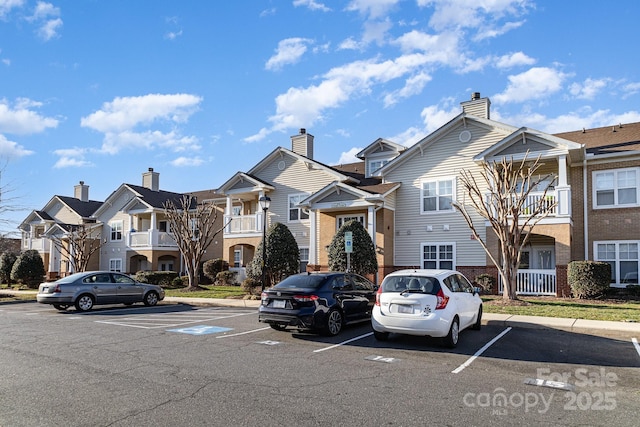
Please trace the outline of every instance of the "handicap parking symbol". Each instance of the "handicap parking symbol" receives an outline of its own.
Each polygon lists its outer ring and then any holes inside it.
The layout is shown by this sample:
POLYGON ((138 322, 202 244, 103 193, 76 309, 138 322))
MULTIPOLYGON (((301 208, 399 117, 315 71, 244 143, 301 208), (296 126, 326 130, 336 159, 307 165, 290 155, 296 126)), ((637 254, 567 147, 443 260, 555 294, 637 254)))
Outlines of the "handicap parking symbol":
POLYGON ((194 335, 201 335, 225 332, 232 330, 232 328, 219 327, 213 326, 200 325, 198 326, 194 326, 186 328, 172 329, 168 331, 172 332, 176 332, 189 334, 194 335))

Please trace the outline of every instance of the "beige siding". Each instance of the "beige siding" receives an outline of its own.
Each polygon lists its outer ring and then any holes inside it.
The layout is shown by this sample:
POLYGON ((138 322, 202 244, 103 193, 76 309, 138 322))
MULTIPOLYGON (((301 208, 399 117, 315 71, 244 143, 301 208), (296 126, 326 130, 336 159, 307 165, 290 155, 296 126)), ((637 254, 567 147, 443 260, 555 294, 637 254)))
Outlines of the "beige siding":
POLYGON ((55 203, 54 207, 47 212, 49 215, 57 220, 57 222, 69 224, 80 224, 81 220, 77 213, 76 213, 65 205, 59 202, 55 203))
POLYGON ((531 140, 527 140, 527 144, 523 144, 521 140, 509 146, 504 149, 496 155, 497 157, 502 156, 508 156, 516 154, 523 154, 527 152, 538 152, 547 151, 551 149, 551 147, 545 144, 531 140))
MULTIPOLYGON (((429 214, 421 214, 421 184, 423 180, 441 179, 445 177, 455 177, 456 187, 455 200, 460 203, 464 202, 464 190, 460 181, 461 170, 470 170, 478 180, 480 167, 472 160, 474 156, 502 139, 506 136, 506 131, 492 130, 470 123, 466 127, 472 134, 471 140, 466 143, 460 142, 459 135, 464 128, 461 124, 426 148, 423 153, 416 149, 411 158, 384 177, 389 182, 401 182, 402 186, 396 191, 395 238, 395 266, 420 266, 421 256, 420 250, 422 242, 456 243, 456 266, 486 265, 485 253, 478 241, 471 239, 471 232, 461 215, 457 212, 429 214)), ((473 214, 473 219, 483 238, 485 231, 484 221, 477 215, 473 214)))
POLYGON ((132 226, 130 216, 124 213, 119 210, 131 199, 132 195, 126 191, 113 201, 112 205, 102 213, 98 219, 103 225, 102 229, 103 237, 106 241, 101 249, 100 264, 100 269, 108 270, 110 259, 122 258, 122 268, 124 272, 128 271, 127 258, 127 248, 126 243, 127 235, 132 226), (121 241, 111 241, 111 230, 110 223, 114 221, 122 221, 123 225, 123 237, 121 241))
POLYGON ((290 156, 285 156, 281 159, 277 159, 256 174, 260 179, 270 183, 275 187, 274 191, 270 192, 271 204, 269 211, 269 223, 279 222, 287 226, 294 236, 299 246, 308 248, 310 239, 309 233, 310 229, 310 220, 297 221, 289 222, 288 196, 302 193, 309 194, 316 192, 330 183, 336 180, 336 176, 323 169, 308 169, 307 164, 290 156), (285 167, 282 171, 277 167, 280 161, 285 161, 285 167))

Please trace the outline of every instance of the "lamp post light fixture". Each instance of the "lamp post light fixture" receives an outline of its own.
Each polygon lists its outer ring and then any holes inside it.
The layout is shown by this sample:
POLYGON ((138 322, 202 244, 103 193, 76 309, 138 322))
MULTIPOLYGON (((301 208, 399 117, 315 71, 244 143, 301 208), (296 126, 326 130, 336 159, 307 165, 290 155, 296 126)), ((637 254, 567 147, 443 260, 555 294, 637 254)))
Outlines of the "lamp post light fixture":
POLYGON ((263 234, 262 243, 263 247, 262 258, 262 278, 261 289, 264 293, 265 288, 266 272, 266 234, 267 212, 270 206, 271 199, 267 196, 263 196, 258 199, 259 205, 263 212, 263 234))

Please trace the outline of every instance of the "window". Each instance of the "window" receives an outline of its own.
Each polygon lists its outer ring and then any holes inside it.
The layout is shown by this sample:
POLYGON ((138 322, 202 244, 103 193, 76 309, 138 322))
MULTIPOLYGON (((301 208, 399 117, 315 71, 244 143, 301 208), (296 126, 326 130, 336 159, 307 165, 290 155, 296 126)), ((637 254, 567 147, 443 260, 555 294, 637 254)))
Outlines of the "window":
POLYGON ((240 216, 242 211, 242 207, 240 206, 232 206, 232 215, 235 216, 240 216))
POLYGON ((234 268, 238 268, 241 267, 241 258, 242 252, 240 249, 236 249, 235 251, 234 249, 234 259, 233 266, 234 268))
POLYGON ((640 259, 639 252, 640 241, 622 241, 618 242, 594 242, 595 260, 605 262, 611 264, 611 283, 620 284, 638 284, 638 276, 640 259))
POLYGON ((336 229, 339 229, 341 226, 350 221, 353 220, 359 221, 365 228, 366 229, 365 217, 364 213, 359 215, 345 215, 337 216, 336 219, 336 229))
POLYGON ((165 220, 163 220, 158 222, 158 230, 161 232, 167 232, 168 230, 168 222, 165 220))
POLYGON ((638 206, 638 177, 640 174, 640 168, 633 168, 631 169, 623 169, 607 171, 598 171, 593 173, 594 191, 594 208, 638 206))
POLYGON ((122 239, 123 227, 123 221, 113 221, 109 223, 109 225, 111 230, 111 234, 110 235, 111 241, 121 241, 122 239))
POLYGON ((387 164, 390 161, 385 159, 386 160, 370 160, 369 163, 368 175, 370 176, 383 166, 387 164))
POLYGON ((445 211, 449 212, 454 210, 452 204, 455 200, 454 187, 455 189, 455 178, 442 178, 444 179, 433 181, 422 181, 421 202, 421 213, 433 213, 445 211))
POLYGON ((298 270, 302 273, 306 272, 306 267, 309 261, 309 248, 306 248, 300 247, 299 250, 300 266, 300 270, 298 270))
POLYGON ((159 267, 160 271, 174 271, 173 268, 173 261, 164 261, 166 262, 161 262, 159 263, 159 267))
POLYGON ((438 269, 455 270, 455 265, 454 261, 455 257, 455 243, 424 243, 422 246, 422 265, 424 269, 438 269))
POLYGON ((296 205, 303 200, 308 196, 305 194, 299 194, 297 195, 290 195, 288 199, 289 199, 289 222, 304 220, 308 219, 309 217, 308 213, 306 213, 300 208, 296 205))
POLYGON ((110 259, 109 262, 109 270, 115 272, 121 272, 122 270, 122 259, 110 259))

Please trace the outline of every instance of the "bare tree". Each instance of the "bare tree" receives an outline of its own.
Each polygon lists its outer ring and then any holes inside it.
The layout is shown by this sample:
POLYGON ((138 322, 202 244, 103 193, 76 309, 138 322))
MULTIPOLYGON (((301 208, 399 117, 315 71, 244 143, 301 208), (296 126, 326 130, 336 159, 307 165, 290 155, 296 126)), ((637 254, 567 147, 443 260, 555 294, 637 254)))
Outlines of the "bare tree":
POLYGON ((12 220, 7 218, 7 214, 22 211, 26 209, 18 204, 19 197, 11 195, 16 191, 10 184, 3 181, 3 172, 5 171, 8 161, 0 159, 0 228, 5 236, 9 238, 9 234, 12 234, 17 224, 12 220), (4 234, 8 230, 13 230, 9 233, 4 234))
POLYGON ((528 243, 532 229, 555 209, 558 201, 546 195, 553 183, 552 174, 541 176, 537 173, 542 164, 539 157, 534 161, 528 161, 526 154, 521 162, 515 164, 513 158, 483 164, 478 178, 469 170, 461 171, 461 182, 469 199, 462 203, 454 203, 455 208, 462 214, 473 234, 498 270, 503 283, 503 299, 516 300, 517 272, 521 255, 521 248, 528 243), (500 259, 496 258, 480 235, 478 227, 485 227, 485 220, 499 241, 500 259), (481 225, 474 224, 469 208, 473 209, 483 220, 481 225), (537 193, 534 198, 531 194, 534 190, 537 193))
POLYGON ((51 234, 50 239, 59 251, 62 258, 69 262, 69 272, 82 272, 87 271, 92 257, 104 244, 105 240, 101 239, 101 225, 93 223, 86 223, 77 225, 57 225, 65 231, 60 234, 51 234))
POLYGON ((217 234, 224 230, 224 225, 216 230, 216 222, 218 210, 213 203, 198 203, 194 196, 184 195, 177 206, 171 199, 163 204, 170 229, 182 255, 189 281, 186 291, 191 291, 199 289, 199 267, 203 256, 217 234))

